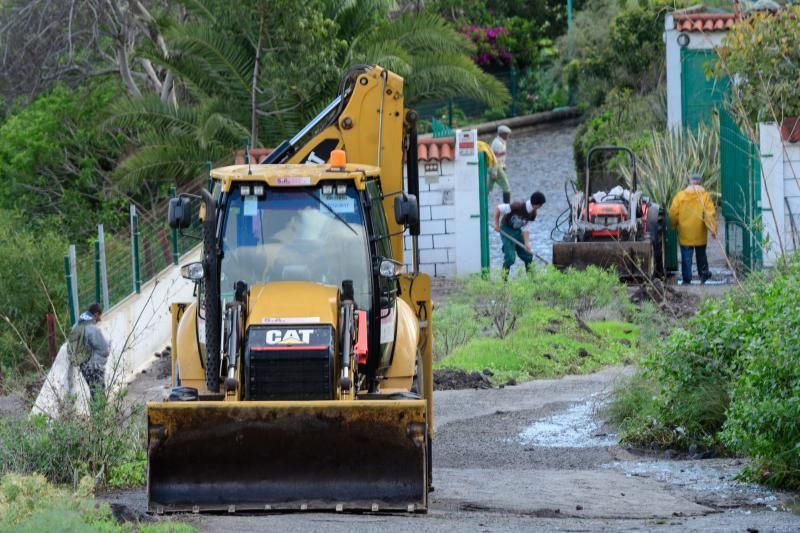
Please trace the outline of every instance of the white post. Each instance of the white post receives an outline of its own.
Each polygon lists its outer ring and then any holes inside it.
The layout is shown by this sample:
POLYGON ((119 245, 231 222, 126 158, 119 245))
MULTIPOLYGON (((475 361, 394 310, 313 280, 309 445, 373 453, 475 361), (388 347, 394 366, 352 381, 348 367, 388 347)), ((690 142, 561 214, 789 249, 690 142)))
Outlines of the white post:
POLYGON ((106 259, 104 237, 104 229, 102 224, 98 224, 98 239, 100 255, 100 271, 102 292, 103 304, 103 309, 108 311, 109 305, 109 300, 106 259))
POLYGON ((72 294, 73 309, 74 315, 76 318, 76 324, 80 313, 80 307, 78 299, 77 276, 77 271, 76 248, 72 243, 69 247, 69 255, 71 282, 70 290, 72 294))

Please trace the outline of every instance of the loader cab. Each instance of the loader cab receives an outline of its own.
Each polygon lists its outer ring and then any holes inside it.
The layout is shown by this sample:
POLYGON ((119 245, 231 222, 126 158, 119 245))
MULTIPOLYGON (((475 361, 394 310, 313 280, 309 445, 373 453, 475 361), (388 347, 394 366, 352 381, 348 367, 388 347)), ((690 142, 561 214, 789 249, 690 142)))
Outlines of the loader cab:
POLYGON ((367 312, 369 333, 367 368, 368 375, 377 376, 391 365, 397 316, 396 305, 398 281, 396 276, 381 275, 380 265, 392 257, 391 241, 383 207, 379 179, 371 179, 361 189, 350 181, 323 181, 309 187, 272 187, 268 184, 250 181, 233 184, 219 201, 220 285, 221 300, 229 302, 234 298, 234 284, 242 280, 249 286, 287 281, 316 283, 341 289, 344 280, 352 280, 356 309, 367 312))

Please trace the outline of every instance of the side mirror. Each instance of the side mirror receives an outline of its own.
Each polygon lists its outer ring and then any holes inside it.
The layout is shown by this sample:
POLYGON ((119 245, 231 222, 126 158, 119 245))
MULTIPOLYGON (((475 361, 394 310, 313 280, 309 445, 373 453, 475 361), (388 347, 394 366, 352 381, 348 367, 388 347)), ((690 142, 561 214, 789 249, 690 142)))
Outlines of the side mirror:
POLYGON ((183 229, 188 228, 191 224, 191 202, 190 198, 181 196, 179 197, 170 199, 168 209, 168 222, 170 227, 176 229, 183 229))
POLYGON ((397 224, 405 226, 415 225, 419 223, 419 211, 417 199, 415 195, 403 193, 395 196, 394 205, 395 219, 397 224))

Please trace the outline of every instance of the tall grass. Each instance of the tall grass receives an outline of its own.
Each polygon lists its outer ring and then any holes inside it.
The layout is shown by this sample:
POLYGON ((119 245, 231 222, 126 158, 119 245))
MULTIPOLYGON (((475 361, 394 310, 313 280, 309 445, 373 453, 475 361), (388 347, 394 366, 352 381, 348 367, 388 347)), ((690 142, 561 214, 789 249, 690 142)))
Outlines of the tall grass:
MULTIPOLYGON (((702 124, 695 130, 674 128, 659 132, 652 132, 649 144, 641 151, 638 163, 638 187, 649 197, 664 208, 668 208, 675 194, 687 186, 689 176, 693 174, 703 175, 703 186, 715 198, 719 198, 720 184, 719 138, 719 118, 715 115, 711 125, 702 124)), ((628 186, 632 186, 632 173, 630 168, 622 166, 620 170, 628 186)))

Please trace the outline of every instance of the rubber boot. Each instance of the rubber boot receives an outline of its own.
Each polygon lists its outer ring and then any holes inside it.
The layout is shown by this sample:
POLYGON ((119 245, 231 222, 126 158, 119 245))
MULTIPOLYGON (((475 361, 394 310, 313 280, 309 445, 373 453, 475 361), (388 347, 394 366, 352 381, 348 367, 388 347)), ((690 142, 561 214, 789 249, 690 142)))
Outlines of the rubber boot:
POLYGON ((503 203, 509 204, 511 201, 511 193, 509 192, 503 192, 502 195, 503 199, 503 203))

